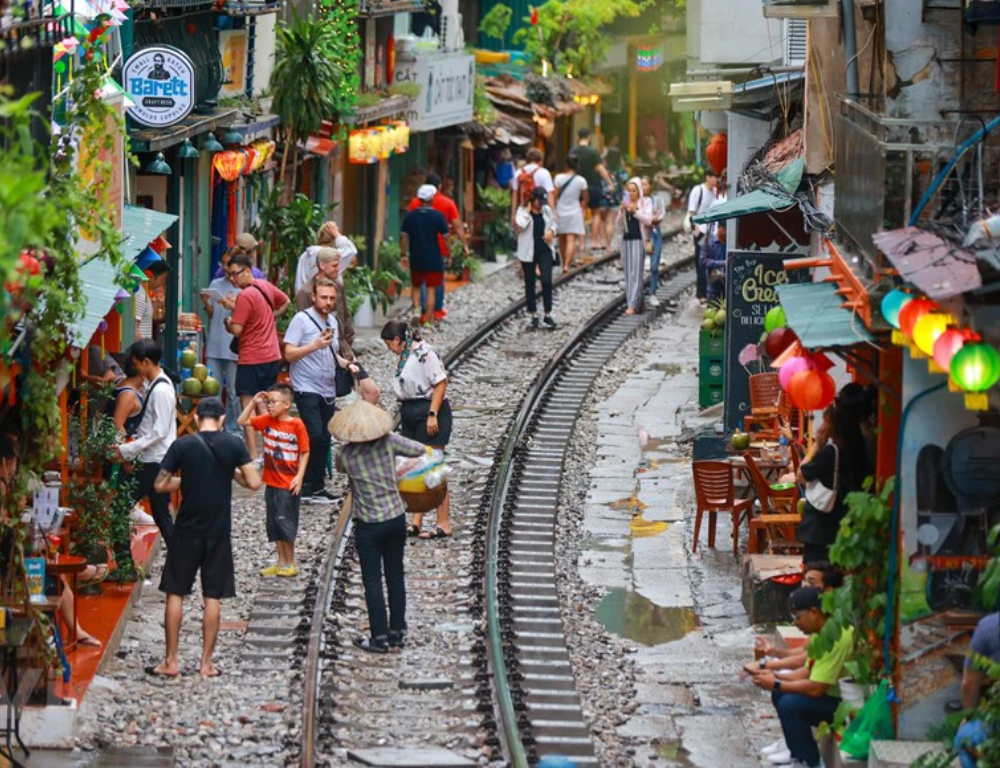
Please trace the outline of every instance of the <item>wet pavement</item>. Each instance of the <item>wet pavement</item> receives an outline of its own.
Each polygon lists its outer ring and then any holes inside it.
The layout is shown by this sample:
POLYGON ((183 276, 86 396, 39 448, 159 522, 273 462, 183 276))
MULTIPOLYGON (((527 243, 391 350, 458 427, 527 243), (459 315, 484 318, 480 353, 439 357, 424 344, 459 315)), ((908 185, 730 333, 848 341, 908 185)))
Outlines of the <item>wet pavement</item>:
POLYGON ((698 553, 692 555, 694 498, 691 476, 690 444, 678 445, 677 440, 690 430, 710 425, 712 420, 700 416, 697 404, 698 305, 692 301, 677 320, 660 321, 649 333, 646 357, 611 396, 596 405, 596 453, 583 512, 579 573, 584 583, 603 591, 593 617, 626 644, 635 670, 635 712, 617 728, 617 735, 629 744, 636 765, 730 767, 761 765, 756 749, 781 735, 768 697, 738 678, 741 666, 752 657, 753 632, 740 599, 739 561, 732 555, 729 521, 720 516, 716 550, 709 549, 704 529, 698 553))

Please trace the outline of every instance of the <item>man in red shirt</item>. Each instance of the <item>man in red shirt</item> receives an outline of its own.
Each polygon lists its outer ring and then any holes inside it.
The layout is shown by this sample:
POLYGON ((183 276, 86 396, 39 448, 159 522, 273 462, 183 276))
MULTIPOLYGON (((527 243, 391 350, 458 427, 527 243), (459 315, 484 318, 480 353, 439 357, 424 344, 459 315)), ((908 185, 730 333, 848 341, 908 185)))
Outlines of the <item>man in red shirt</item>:
MULTIPOLYGON (((267 390, 276 383, 281 364, 281 355, 277 335, 275 318, 284 312, 291 302, 286 294, 266 280, 253 278, 251 260, 246 254, 237 253, 229 261, 228 275, 235 286, 242 291, 236 298, 232 316, 225 321, 227 330, 239 340, 236 381, 236 392, 244 409, 253 401, 256 394, 267 390)), ((246 444, 251 458, 256 459, 255 431, 247 426, 244 431, 246 444)))
MULTIPOLYGON (((443 214, 449 226, 452 236, 458 237, 463 246, 464 255, 468 256, 469 249, 464 225, 461 220, 458 208, 455 202, 447 195, 440 176, 434 173, 426 175, 425 183, 433 186, 438 190, 433 199, 431 205, 433 209, 443 214)), ((436 287, 434 320, 442 320, 448 315, 444 307, 445 286, 436 287)), ((446 264, 450 263, 450 252, 448 238, 439 234, 439 243, 442 255, 445 260, 446 264)), ((420 207, 422 203, 418 198, 414 197, 408 207, 408 212, 420 207)), ((426 310, 426 287, 421 285, 421 308, 426 310)), ((443 184, 450 187, 453 183, 451 179, 446 179, 443 184)))

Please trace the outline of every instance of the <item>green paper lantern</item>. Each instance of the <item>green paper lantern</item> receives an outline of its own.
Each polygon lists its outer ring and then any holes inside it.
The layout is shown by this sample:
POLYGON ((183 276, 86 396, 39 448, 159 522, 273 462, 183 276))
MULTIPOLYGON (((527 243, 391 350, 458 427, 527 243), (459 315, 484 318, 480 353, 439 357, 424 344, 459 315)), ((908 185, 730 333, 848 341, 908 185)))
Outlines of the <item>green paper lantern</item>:
POLYGON ((786 318, 784 310, 781 306, 775 306, 767 312, 764 323, 765 331, 769 333, 775 330, 786 326, 786 318))
POLYGON ((966 406, 974 410, 985 410, 988 404, 987 396, 983 394, 1000 380, 1000 355, 991 345, 983 343, 970 343, 963 346, 952 358, 949 371, 951 378, 966 394, 966 406))

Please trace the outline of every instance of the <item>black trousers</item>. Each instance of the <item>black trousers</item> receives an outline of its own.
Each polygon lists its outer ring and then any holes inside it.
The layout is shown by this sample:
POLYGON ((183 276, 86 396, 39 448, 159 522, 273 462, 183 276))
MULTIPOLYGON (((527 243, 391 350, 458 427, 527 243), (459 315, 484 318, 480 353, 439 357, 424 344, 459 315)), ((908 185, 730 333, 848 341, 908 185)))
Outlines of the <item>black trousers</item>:
POLYGON ((316 393, 295 392, 295 400, 299 415, 305 425, 309 437, 310 447, 309 459, 304 476, 301 494, 304 497, 325 489, 325 475, 327 456, 331 441, 328 425, 336 410, 334 398, 328 399, 316 393))
POLYGON ((168 547, 172 537, 174 523, 169 511, 170 494, 157 493, 154 489, 154 484, 160 469, 160 463, 144 463, 139 470, 132 477, 136 483, 132 492, 133 505, 144 498, 148 498, 152 516, 162 535, 164 542, 168 547))
POLYGON ((813 562, 828 561, 830 544, 803 543, 803 563, 808 564, 813 562))
POLYGON ((405 615, 406 599, 404 572, 404 555, 406 543, 406 528, 405 515, 399 515, 387 521, 369 524, 355 519, 356 547, 360 564, 370 625, 370 634, 373 639, 386 639, 389 631, 400 632, 406 629, 405 615), (383 594, 383 572, 388 596, 389 615, 387 619, 385 598, 383 594))
POLYGON ((537 310, 536 289, 536 265, 541 273, 543 307, 545 315, 550 315, 552 310, 553 282, 553 254, 550 246, 544 249, 535 249, 534 261, 530 263, 522 263, 524 273, 527 308, 530 314, 535 314, 537 310))
POLYGON ((708 294, 708 289, 707 270, 702 263, 702 251, 707 242, 707 236, 703 235, 695 241, 694 249, 696 272, 696 297, 699 299, 707 298, 708 294))

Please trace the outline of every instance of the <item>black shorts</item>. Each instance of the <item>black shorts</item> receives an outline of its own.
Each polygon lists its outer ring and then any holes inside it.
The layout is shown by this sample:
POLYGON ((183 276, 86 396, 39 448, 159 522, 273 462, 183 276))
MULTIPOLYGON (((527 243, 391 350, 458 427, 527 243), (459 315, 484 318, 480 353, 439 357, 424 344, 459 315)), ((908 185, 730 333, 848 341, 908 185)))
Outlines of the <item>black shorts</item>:
POLYGON ((266 513, 266 527, 268 542, 280 541, 295 543, 299 522, 300 496, 292 494, 291 490, 267 486, 265 491, 266 513))
POLYGON ((281 360, 266 363, 245 365, 238 363, 236 377, 236 395, 255 395, 260 392, 266 391, 277 382, 281 366, 281 360))
POLYGON ((588 207, 592 210, 607 207, 604 200, 604 193, 602 185, 593 185, 588 187, 588 207))
POLYGON ((432 436, 427 434, 426 425, 431 401, 426 399, 417 399, 402 401, 400 413, 401 415, 400 432, 402 436, 430 446, 447 446, 450 440, 453 424, 453 419, 450 404, 446 399, 443 403, 438 414, 438 422, 439 430, 437 434, 432 436))
POLYGON ((219 599, 230 598, 236 596, 234 564, 231 537, 208 537, 190 538, 175 534, 171 540, 161 578, 159 590, 169 595, 187 596, 191 594, 196 575, 200 570, 203 595, 207 598, 219 599))

